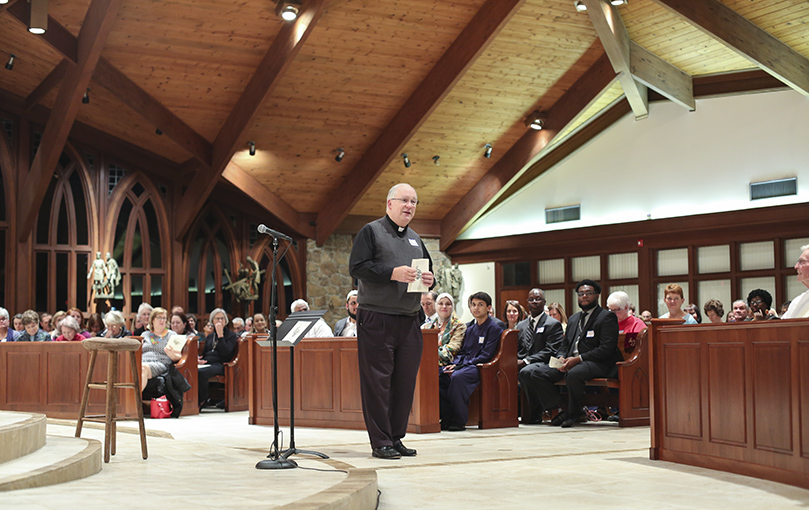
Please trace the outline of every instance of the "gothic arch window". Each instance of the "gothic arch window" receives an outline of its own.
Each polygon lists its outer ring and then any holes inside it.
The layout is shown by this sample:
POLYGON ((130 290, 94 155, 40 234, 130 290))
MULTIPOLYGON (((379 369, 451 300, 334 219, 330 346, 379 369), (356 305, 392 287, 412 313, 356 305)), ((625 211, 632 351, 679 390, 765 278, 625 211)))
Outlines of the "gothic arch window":
POLYGON ((123 313, 128 319, 134 317, 141 303, 146 302, 155 307, 168 305, 164 289, 168 287, 166 276, 165 249, 161 234, 165 229, 166 214, 157 190, 151 186, 143 183, 135 176, 123 181, 118 192, 113 201, 113 207, 117 207, 117 213, 109 230, 112 241, 111 255, 118 263, 122 277, 121 284, 114 290, 114 298, 110 300, 110 305, 123 313))
POLYGON ((232 293, 222 287, 228 283, 223 273, 225 269, 234 274, 232 251, 234 244, 234 235, 227 221, 213 206, 203 213, 203 218, 198 224, 194 235, 190 238, 188 272, 188 312, 203 315, 210 312, 215 308, 220 307, 230 313, 233 305, 232 293))
MULTIPOLYGON (((303 281, 298 260, 298 247, 294 244, 281 260, 276 271, 277 293, 279 318, 285 318, 289 313, 289 307, 295 299, 304 296, 303 287, 303 281)), ((271 302, 271 274, 266 272, 262 274, 258 300, 254 304, 253 314, 259 312, 268 315, 271 302)), ((272 261, 272 253, 271 244, 268 239, 260 250, 259 268, 269 272, 272 261)), ((279 257, 284 252, 284 246, 279 246, 279 257)))
MULTIPOLYGON (((5 164, 9 153, 4 134, 0 132, 0 306, 7 306, 6 293, 7 277, 6 279, 7 267, 7 247, 12 243, 7 243, 9 220, 7 206, 10 201, 10 197, 5 193, 10 187, 6 182, 5 172, 10 170, 10 165, 5 164)), ((8 132, 8 139, 11 139, 11 132, 8 132)), ((4 123, 9 121, 2 119, 4 123)))
POLYGON ((37 310, 53 312, 75 306, 84 310, 89 310, 90 286, 86 278, 92 250, 91 245, 93 226, 93 204, 89 194, 91 187, 86 169, 77 163, 77 159, 63 152, 51 179, 38 215, 34 236, 35 297, 34 302, 37 310))

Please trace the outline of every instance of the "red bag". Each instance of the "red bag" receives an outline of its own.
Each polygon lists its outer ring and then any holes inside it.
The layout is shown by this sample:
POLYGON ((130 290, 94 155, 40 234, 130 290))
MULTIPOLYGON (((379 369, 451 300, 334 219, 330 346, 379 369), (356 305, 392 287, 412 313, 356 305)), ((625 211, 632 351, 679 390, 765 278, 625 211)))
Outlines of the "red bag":
POLYGON ((165 418, 170 418, 172 411, 171 405, 165 396, 157 398, 151 398, 151 418, 160 419, 165 418))

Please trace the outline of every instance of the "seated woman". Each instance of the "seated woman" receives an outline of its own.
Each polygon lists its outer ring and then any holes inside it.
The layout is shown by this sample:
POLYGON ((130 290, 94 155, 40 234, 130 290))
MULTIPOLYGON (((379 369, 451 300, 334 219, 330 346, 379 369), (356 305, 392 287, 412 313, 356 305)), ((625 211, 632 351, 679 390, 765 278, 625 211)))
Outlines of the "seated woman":
POLYGON ((775 319, 780 318, 775 315, 774 310, 771 310, 772 304, 772 296, 768 291, 761 289, 754 289, 747 295, 747 302, 749 307, 752 312, 752 317, 748 320, 757 321, 775 319))
POLYGON ((189 333, 194 335, 199 336, 199 332, 197 329, 197 320, 194 314, 187 314, 189 333))
POLYGON ((172 314, 170 320, 170 327, 173 332, 180 335, 187 335, 192 334, 187 316, 181 311, 177 311, 172 314))
POLYGON ((516 329, 516 325, 527 317, 527 312, 517 300, 507 300, 504 310, 503 317, 506 319, 507 329, 516 329))
POLYGON ((84 317, 82 311, 75 307, 68 309, 67 314, 75 318, 79 325, 81 329, 81 335, 86 338, 90 338, 93 336, 91 333, 84 329, 84 317))
POLYGON ((50 335, 41 329, 39 315, 34 310, 28 310, 22 313, 21 319, 24 329, 21 335, 17 338, 16 342, 35 341, 51 341, 50 335))
POLYGON ((704 304, 703 310, 711 323, 716 324, 720 324, 724 322, 723 319, 725 313, 722 302, 716 299, 711 299, 704 304))
POLYGON ((227 328, 228 320, 226 312, 221 308, 216 308, 211 313, 209 322, 213 327, 212 333, 206 337, 203 351, 199 359, 198 378, 198 389, 199 407, 202 408, 210 404, 208 397, 209 393, 209 379, 219 375, 224 375, 224 363, 229 362, 235 354, 239 338, 235 332, 227 328))
POLYGON ((100 313, 94 313, 90 315, 87 321, 87 332, 93 337, 100 337, 105 328, 104 322, 102 317, 100 313))
POLYGON ((700 311, 697 305, 693 303, 687 305, 684 309, 686 313, 690 314, 695 320, 698 324, 702 324, 702 316, 700 311))
POLYGON ((51 322, 53 326, 53 330, 50 333, 51 337, 54 339, 61 335, 60 323, 67 315, 65 311, 60 310, 53 315, 51 322))
POLYGON ((18 335, 14 329, 10 327, 10 317, 8 311, 4 308, 0 306, 0 342, 11 342, 15 341, 18 335))
POLYGON ((169 365, 181 359, 181 353, 168 346, 168 341, 175 333, 166 327, 168 322, 168 311, 160 307, 152 309, 148 322, 148 330, 143 332, 142 357, 141 391, 143 390, 150 379, 167 373, 169 365))
POLYGON ((23 314, 19 313, 13 316, 12 321, 12 328, 18 333, 18 337, 25 329, 22 323, 22 315, 23 314))
POLYGON ((53 340, 58 342, 65 341, 81 341, 85 339, 80 333, 81 328, 76 320, 70 316, 66 316, 60 323, 60 335, 53 340))
POLYGON ((438 329, 438 348, 439 366, 445 366, 451 363, 454 357, 458 352, 462 345, 466 328, 466 324, 460 321, 454 311, 454 299, 447 293, 441 293, 436 300, 436 306, 438 317, 431 322, 425 329, 438 329))
POLYGON ((693 316, 681 309, 684 301, 684 296, 682 287, 677 284, 670 284, 665 287, 664 294, 664 300, 665 304, 668 309, 668 312, 660 316, 661 319, 671 318, 676 319, 684 319, 686 324, 697 324, 697 323, 693 316))
POLYGON ((107 338, 122 338, 133 334, 125 327, 125 320, 122 314, 118 311, 110 311, 105 315, 104 320, 106 327, 101 333, 100 336, 107 338))
POLYGON ((567 316, 564 309, 560 303, 554 302, 547 306, 548 310, 547 312, 549 316, 557 320, 562 324, 563 332, 566 331, 567 321, 567 316))

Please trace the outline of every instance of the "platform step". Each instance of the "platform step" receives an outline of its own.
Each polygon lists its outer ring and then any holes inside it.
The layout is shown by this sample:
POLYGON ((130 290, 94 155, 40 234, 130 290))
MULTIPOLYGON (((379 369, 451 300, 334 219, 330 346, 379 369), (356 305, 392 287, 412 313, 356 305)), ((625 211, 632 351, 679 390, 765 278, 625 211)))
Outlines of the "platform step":
POLYGON ((42 448, 46 443, 46 431, 47 419, 45 415, 19 412, 0 412, 0 464, 15 460, 30 454, 42 448))
POLYGON ((35 452, 20 458, 0 464, 0 491, 38 487, 56 484, 83 478, 100 472, 102 468, 102 443, 96 440, 55 436, 47 436, 46 444, 35 452))

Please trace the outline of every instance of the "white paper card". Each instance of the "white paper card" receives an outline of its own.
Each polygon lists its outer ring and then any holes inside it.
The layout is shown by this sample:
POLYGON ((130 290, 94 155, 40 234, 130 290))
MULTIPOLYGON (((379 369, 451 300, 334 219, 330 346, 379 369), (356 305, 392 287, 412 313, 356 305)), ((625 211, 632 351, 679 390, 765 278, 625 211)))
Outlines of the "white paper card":
POLYGON ((423 258, 412 260, 411 267, 417 270, 417 276, 415 281, 408 284, 408 292, 411 293, 417 292, 422 293, 429 291, 429 287, 423 283, 421 276, 423 272, 429 271, 429 259, 423 258))
POLYGON ((185 345, 188 337, 185 335, 178 335, 174 334, 168 341, 167 345, 177 352, 181 352, 185 345))
POLYGON ((562 367, 564 365, 560 359, 560 358, 555 357, 551 356, 549 360, 549 367, 558 369, 562 367))
POLYGON ((315 321, 298 321, 281 341, 293 343, 295 339, 299 337, 308 326, 315 321))

